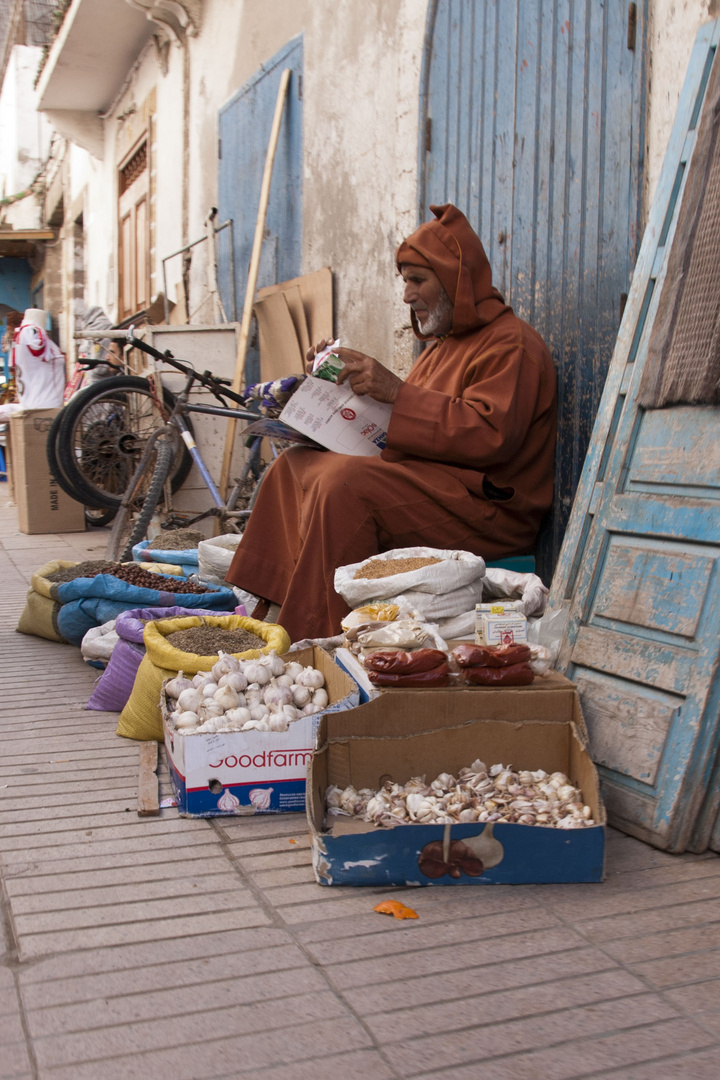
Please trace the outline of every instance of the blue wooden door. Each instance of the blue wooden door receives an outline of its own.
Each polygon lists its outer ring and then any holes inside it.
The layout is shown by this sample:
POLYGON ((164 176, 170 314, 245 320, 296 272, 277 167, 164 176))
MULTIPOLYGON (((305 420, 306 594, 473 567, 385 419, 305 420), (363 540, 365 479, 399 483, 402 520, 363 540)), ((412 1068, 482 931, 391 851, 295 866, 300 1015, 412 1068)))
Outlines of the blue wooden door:
MULTIPOLYGON (((291 41, 256 72, 248 82, 220 109, 218 132, 219 139, 218 198, 219 221, 232 220, 233 251, 238 320, 242 312, 256 223, 264 165, 281 75, 287 67, 291 72, 274 165, 257 285, 257 289, 298 276, 300 272, 302 239, 302 93, 303 45, 301 36, 291 41)), ((231 264, 227 243, 228 229, 218 240, 218 284, 226 313, 232 310, 231 264)), ((248 382, 257 377, 257 351, 256 347, 248 352, 248 382)))
POLYGON ((455 202, 465 213, 485 244, 496 284, 516 310, 544 336, 556 361, 559 385, 559 438, 556 471, 556 508, 543 539, 539 568, 548 581, 564 532, 600 397, 637 251, 643 140, 645 3, 610 0, 583 3, 562 0, 430 0, 422 89, 419 216, 426 221, 429 203, 455 202))
POLYGON ((709 77, 713 71, 720 34, 720 20, 700 29, 690 64, 581 481, 551 591, 550 605, 567 607, 569 621, 558 664, 578 685, 590 736, 592 757, 598 764, 611 823, 670 851, 706 848, 718 805, 714 767, 720 744, 720 602, 720 452, 718 407, 677 407, 642 410, 635 403, 654 315, 674 284, 665 275, 709 77))

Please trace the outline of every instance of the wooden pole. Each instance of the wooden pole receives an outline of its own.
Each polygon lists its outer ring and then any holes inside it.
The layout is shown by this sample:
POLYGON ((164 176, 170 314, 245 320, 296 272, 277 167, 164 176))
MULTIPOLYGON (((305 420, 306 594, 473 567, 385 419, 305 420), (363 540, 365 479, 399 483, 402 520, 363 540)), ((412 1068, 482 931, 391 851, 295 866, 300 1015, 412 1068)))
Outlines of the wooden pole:
MULTIPOLYGON (((242 386, 259 266, 273 167, 286 95, 291 72, 288 67, 282 73, 277 95, 275 111, 267 150, 247 284, 236 359, 236 365, 232 388, 235 392, 239 392, 242 386)), ((237 421, 231 418, 228 422, 220 482, 220 493, 226 499, 228 482, 232 461, 237 421)))

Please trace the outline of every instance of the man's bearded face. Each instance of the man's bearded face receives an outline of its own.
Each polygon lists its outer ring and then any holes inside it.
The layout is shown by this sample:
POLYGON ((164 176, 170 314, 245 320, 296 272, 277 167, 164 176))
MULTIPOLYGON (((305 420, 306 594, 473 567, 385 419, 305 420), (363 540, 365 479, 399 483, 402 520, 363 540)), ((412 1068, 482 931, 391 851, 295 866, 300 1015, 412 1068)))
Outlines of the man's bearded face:
POLYGON ((404 302, 410 305, 415 314, 419 330, 424 335, 441 336, 450 332, 452 328, 454 310, 452 302, 437 276, 430 268, 417 265, 403 264, 400 272, 405 283, 404 302))

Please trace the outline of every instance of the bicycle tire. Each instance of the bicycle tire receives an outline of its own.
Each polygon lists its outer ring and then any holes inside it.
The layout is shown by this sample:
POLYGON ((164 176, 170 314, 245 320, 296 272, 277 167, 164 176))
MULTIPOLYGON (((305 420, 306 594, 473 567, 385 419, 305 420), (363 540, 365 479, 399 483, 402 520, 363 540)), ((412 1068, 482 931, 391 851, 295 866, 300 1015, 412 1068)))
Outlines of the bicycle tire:
MULTIPOLYGON (((147 438, 160 422, 147 379, 137 376, 121 375, 93 385, 75 395, 62 410, 56 441, 56 453, 60 469, 82 502, 93 507, 115 508, 119 507, 147 438)), ((173 434, 174 464, 171 490, 176 491, 185 480, 192 465, 192 458, 178 432, 173 434)), ((169 411, 174 407, 175 396, 163 386, 164 404, 169 411)))
POLYGON ((127 561, 132 559, 132 547, 145 538, 148 526, 159 503, 173 463, 174 451, 170 442, 161 439, 157 444, 155 457, 148 462, 145 472, 152 470, 149 482, 141 504, 137 519, 132 524, 132 517, 136 503, 120 507, 116 516, 106 550, 106 559, 114 561, 127 561))
MULTIPOLYGON (((46 455, 50 472, 61 488, 69 497, 78 502, 84 502, 75 489, 70 483, 60 467, 56 446, 59 429, 62 418, 62 408, 54 418, 50 427, 46 444, 46 455)), ((95 527, 101 527, 111 523, 117 512, 117 507, 109 508, 84 505, 84 511, 86 524, 95 527)))

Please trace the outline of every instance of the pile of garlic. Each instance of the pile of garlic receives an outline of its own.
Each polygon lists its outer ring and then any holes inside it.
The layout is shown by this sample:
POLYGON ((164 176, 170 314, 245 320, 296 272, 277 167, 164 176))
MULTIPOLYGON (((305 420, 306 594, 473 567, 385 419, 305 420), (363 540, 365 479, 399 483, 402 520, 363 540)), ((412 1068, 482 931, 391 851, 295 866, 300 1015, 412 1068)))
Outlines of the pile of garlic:
POLYGON ((428 786, 423 778, 413 778, 403 786, 387 781, 380 791, 364 788, 330 786, 326 793, 327 814, 357 817, 380 826, 417 823, 430 824, 485 822, 515 823, 572 829, 594 825, 591 808, 583 803, 582 795, 563 772, 547 773, 543 770, 514 772, 511 766, 494 765, 488 769, 483 761, 476 759, 469 768, 462 768, 456 777, 443 772, 428 786))
POLYGON ((286 664, 274 651, 252 660, 241 660, 229 654, 222 654, 210 671, 197 673, 191 681, 181 673, 164 684, 170 721, 179 733, 186 734, 255 730, 264 731, 286 731, 291 723, 302 716, 319 712, 329 704, 323 673, 317 669, 292 660, 286 664))

